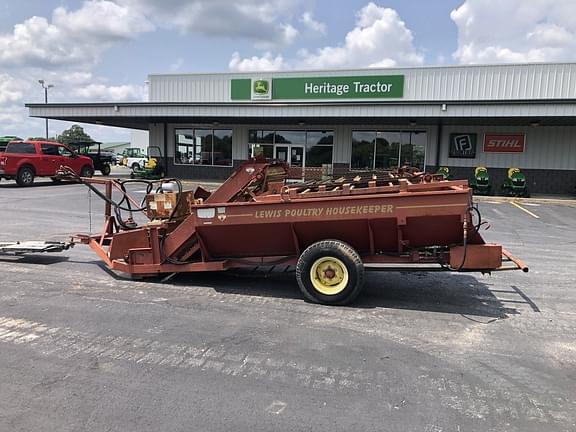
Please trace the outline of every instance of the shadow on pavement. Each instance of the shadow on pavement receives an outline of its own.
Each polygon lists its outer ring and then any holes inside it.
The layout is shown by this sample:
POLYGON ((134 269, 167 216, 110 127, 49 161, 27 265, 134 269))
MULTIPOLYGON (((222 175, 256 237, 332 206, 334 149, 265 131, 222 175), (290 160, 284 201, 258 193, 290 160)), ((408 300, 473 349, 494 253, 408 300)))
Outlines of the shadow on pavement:
POLYGON ((64 262, 69 261, 69 257, 60 255, 57 256, 53 255, 41 255, 27 254, 25 255, 0 255, 0 261, 5 262, 16 262, 20 264, 46 265, 50 265, 64 262))
POLYGON ((19 186, 14 182, 7 183, 5 182, 0 182, 0 189, 30 189, 46 187, 50 187, 50 186, 54 187, 66 185, 73 185, 78 183, 67 181, 61 181, 57 182, 49 181, 35 181, 32 185, 24 187, 19 186))
MULTIPOLYGON (((349 308, 385 308, 414 310, 497 318, 503 318, 521 313, 516 308, 507 306, 490 290, 489 286, 477 278, 467 274, 429 273, 424 272, 410 273, 388 272, 384 273, 368 272, 366 276, 366 284, 363 292, 349 308)), ((303 299, 299 289, 293 272, 266 272, 258 270, 251 272, 246 271, 219 273, 176 274, 168 283, 177 286, 197 286, 210 287, 220 293, 236 294, 248 296, 303 299)))
MULTIPOLYGON (((462 273, 426 272, 367 272, 364 290, 349 308, 378 308, 401 309, 473 316, 501 319, 520 314, 520 310, 514 306, 528 305, 535 313, 540 311, 537 305, 516 286, 511 286, 510 290, 492 290, 488 284, 483 282, 481 276, 462 273), (498 298, 499 293, 506 298, 513 294, 513 299, 498 298)), ((240 295, 250 297, 265 297, 304 300, 296 281, 293 267, 279 266, 281 270, 261 267, 252 269, 230 270, 226 272, 213 272, 181 273, 141 279, 110 270, 103 262, 95 260, 88 263, 97 266, 115 280, 133 280, 155 285, 185 287, 189 287, 192 292, 195 286, 210 288, 219 293, 240 295)), ((67 261, 67 257, 30 256, 25 262, 29 263, 46 264, 67 261)))
POLYGON ((499 299, 486 283, 482 281, 481 276, 460 273, 413 272, 409 273, 390 272, 386 273, 369 274, 364 292, 357 302, 357 307, 382 307, 400 309, 405 309, 496 318, 503 318, 520 313, 517 308, 508 306, 499 299))

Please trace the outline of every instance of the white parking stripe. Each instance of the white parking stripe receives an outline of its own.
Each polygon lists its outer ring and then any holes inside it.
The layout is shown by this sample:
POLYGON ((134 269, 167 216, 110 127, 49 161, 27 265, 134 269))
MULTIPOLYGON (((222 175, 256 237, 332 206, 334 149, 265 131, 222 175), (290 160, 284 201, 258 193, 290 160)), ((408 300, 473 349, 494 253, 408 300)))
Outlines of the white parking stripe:
POLYGON ((521 210, 528 214, 537 219, 539 219, 541 218, 537 215, 528 210, 521 206, 517 203, 513 201, 512 200, 511 204, 521 210))

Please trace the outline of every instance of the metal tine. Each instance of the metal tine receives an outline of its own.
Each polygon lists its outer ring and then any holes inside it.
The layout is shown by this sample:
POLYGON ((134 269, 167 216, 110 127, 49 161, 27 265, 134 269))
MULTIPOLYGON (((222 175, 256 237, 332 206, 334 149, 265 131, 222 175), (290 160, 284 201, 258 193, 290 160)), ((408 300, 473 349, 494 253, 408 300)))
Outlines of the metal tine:
POLYGON ((420 177, 419 173, 403 172, 397 172, 391 171, 372 172, 367 174, 363 174, 355 173, 342 176, 336 179, 332 178, 321 180, 312 180, 291 184, 289 188, 299 194, 307 194, 320 191, 320 186, 324 186, 327 191, 338 191, 342 185, 347 183, 351 185, 353 189, 364 188, 369 188, 371 183, 377 187, 384 186, 390 187, 398 184, 399 179, 406 179, 410 185, 420 177))

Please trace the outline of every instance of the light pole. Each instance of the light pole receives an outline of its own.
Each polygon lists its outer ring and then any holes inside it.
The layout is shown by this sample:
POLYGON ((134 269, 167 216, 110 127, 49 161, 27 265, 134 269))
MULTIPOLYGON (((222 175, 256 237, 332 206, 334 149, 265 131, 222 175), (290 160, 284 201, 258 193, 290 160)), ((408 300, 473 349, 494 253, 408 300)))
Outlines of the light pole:
MULTIPOLYGON (((48 102, 48 89, 55 87, 51 84, 48 84, 42 79, 38 81, 41 85, 44 90, 44 97, 46 105, 48 102)), ((46 118, 45 121, 45 131, 46 139, 48 139, 48 118, 46 118)))

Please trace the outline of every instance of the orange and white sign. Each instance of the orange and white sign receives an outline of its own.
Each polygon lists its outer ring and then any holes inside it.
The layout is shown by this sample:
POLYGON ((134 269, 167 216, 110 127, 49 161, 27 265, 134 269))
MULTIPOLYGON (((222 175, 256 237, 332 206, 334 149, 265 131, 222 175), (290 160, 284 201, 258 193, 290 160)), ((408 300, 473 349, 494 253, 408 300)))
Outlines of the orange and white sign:
POLYGON ((525 149, 525 134, 485 134, 484 140, 483 151, 491 153, 522 153, 525 149))

